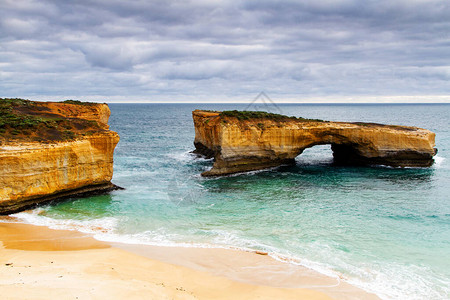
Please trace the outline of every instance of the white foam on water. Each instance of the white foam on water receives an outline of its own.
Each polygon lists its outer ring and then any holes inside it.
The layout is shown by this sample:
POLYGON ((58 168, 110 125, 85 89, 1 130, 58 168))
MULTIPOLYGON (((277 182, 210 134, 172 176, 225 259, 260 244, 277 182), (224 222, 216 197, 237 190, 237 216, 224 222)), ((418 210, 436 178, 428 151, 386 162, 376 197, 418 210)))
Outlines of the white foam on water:
POLYGON ((181 162, 198 161, 205 161, 205 162, 214 160, 212 159, 214 158, 207 158, 203 157, 191 152, 192 151, 185 151, 187 152, 175 153, 170 153, 166 154, 166 156, 173 159, 181 162))
POLYGON ((434 162, 433 167, 437 169, 437 168, 441 168, 443 164, 446 159, 443 157, 436 155, 434 158, 434 162))
MULTIPOLYGON (((446 159, 443 157, 437 156, 437 154, 434 158, 434 162, 432 166, 432 168, 437 169, 441 168, 443 164, 446 159)), ((380 167, 392 169, 429 169, 429 167, 396 167, 385 165, 379 164, 381 165, 371 165, 375 167, 380 167)))
POLYGON ((184 242, 185 236, 168 232, 164 228, 132 234, 118 234, 116 230, 120 220, 113 217, 105 217, 92 220, 55 219, 42 215, 45 209, 39 208, 29 212, 23 212, 11 215, 26 223, 48 227, 52 229, 74 230, 90 234, 95 238, 101 241, 141 245, 163 246, 170 247, 217 248, 250 251, 261 250, 267 252, 269 256, 279 261, 305 267, 330 277, 345 281, 366 291, 377 294, 381 299, 445 299, 445 295, 450 295, 450 285, 450 280, 441 279, 440 286, 444 286, 439 292, 434 289, 432 280, 425 275, 431 273, 422 267, 413 266, 377 264, 376 266, 366 265, 354 265, 347 263, 330 250, 331 246, 316 244, 309 251, 320 252, 321 256, 326 263, 322 263, 308 259, 262 243, 258 241, 241 237, 236 233, 223 230, 212 230, 205 233, 212 235, 211 243, 201 242, 184 242), (336 270, 345 270, 345 274, 336 270))
POLYGON ((118 219, 111 217, 106 217, 93 220, 85 220, 63 219, 56 219, 41 215, 44 210, 41 207, 30 212, 22 212, 10 215, 13 217, 15 217, 25 223, 41 226, 45 226, 51 229, 80 231, 80 232, 92 234, 105 233, 112 233, 116 227, 118 223, 118 219))
POLYGON ((349 266, 359 276, 353 276, 346 281, 351 284, 362 288, 368 291, 373 291, 383 299, 443 299, 447 299, 450 294, 450 280, 440 280, 441 289, 436 290, 436 279, 430 278, 426 275, 421 275, 425 273, 430 273, 430 271, 423 267, 412 265, 407 265, 391 264, 389 265, 380 265, 377 269, 359 266, 357 268, 353 266, 349 266))

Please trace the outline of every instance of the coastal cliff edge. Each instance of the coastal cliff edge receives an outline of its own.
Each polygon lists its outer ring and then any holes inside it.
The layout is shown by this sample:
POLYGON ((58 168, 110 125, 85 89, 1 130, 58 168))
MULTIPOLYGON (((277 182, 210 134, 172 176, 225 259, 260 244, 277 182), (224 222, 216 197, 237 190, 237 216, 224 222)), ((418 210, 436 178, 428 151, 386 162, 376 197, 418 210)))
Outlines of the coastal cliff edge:
POLYGON ((0 99, 0 214, 9 214, 29 208, 39 204, 63 198, 110 191, 119 188, 111 183, 113 172, 113 151, 119 140, 119 136, 116 132, 110 131, 107 124, 110 114, 110 110, 106 104, 88 103, 76 101, 56 102, 38 102, 19 99, 0 99))

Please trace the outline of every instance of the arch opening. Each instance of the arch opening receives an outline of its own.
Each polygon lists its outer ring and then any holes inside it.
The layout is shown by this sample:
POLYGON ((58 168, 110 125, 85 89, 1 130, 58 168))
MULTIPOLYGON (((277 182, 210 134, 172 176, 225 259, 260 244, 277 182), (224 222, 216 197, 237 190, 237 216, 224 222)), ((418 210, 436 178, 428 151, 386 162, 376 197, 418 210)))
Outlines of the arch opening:
POLYGON ((315 145, 307 148, 303 150, 300 154, 295 157, 295 164, 300 165, 332 165, 334 160, 333 156, 333 152, 331 148, 331 144, 323 144, 321 145, 315 145))
POLYGON ((325 144, 316 144, 304 149, 300 154, 296 156, 295 163, 301 165, 332 165, 330 164, 339 165, 363 165, 370 164, 372 161, 369 159, 362 156, 359 151, 357 145, 353 145, 348 143, 327 143, 325 144))
POLYGON ((362 156, 359 152, 356 147, 350 144, 331 144, 331 148, 333 152, 334 163, 338 165, 364 165, 371 164, 371 160, 362 156))

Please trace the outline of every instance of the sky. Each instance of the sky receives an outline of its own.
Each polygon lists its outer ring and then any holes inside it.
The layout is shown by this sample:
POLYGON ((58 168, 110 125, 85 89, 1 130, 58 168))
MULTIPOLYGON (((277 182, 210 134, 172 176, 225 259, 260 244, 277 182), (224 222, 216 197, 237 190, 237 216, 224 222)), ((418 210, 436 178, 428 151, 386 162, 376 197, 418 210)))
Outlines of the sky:
POLYGON ((276 102, 443 102, 450 103, 450 0, 308 0, 286 1, 252 0, 245 1, 223 0, 172 1, 168 0, 0 0, 0 97, 17 97, 35 100, 57 100, 72 99, 101 102, 250 102, 262 91, 276 102))

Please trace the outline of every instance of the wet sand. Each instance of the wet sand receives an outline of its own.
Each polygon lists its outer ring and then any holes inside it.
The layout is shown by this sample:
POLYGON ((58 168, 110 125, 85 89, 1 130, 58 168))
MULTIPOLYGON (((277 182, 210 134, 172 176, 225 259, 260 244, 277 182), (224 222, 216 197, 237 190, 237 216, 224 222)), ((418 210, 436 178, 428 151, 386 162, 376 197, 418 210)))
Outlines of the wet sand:
POLYGON ((328 277, 303 267, 277 261, 268 256, 249 252, 225 249, 166 247, 119 244, 111 244, 100 242, 88 235, 74 231, 54 230, 45 227, 16 223, 0 223, 0 294, 2 299, 206 299, 379 299, 375 296, 341 281, 337 278, 328 277))

